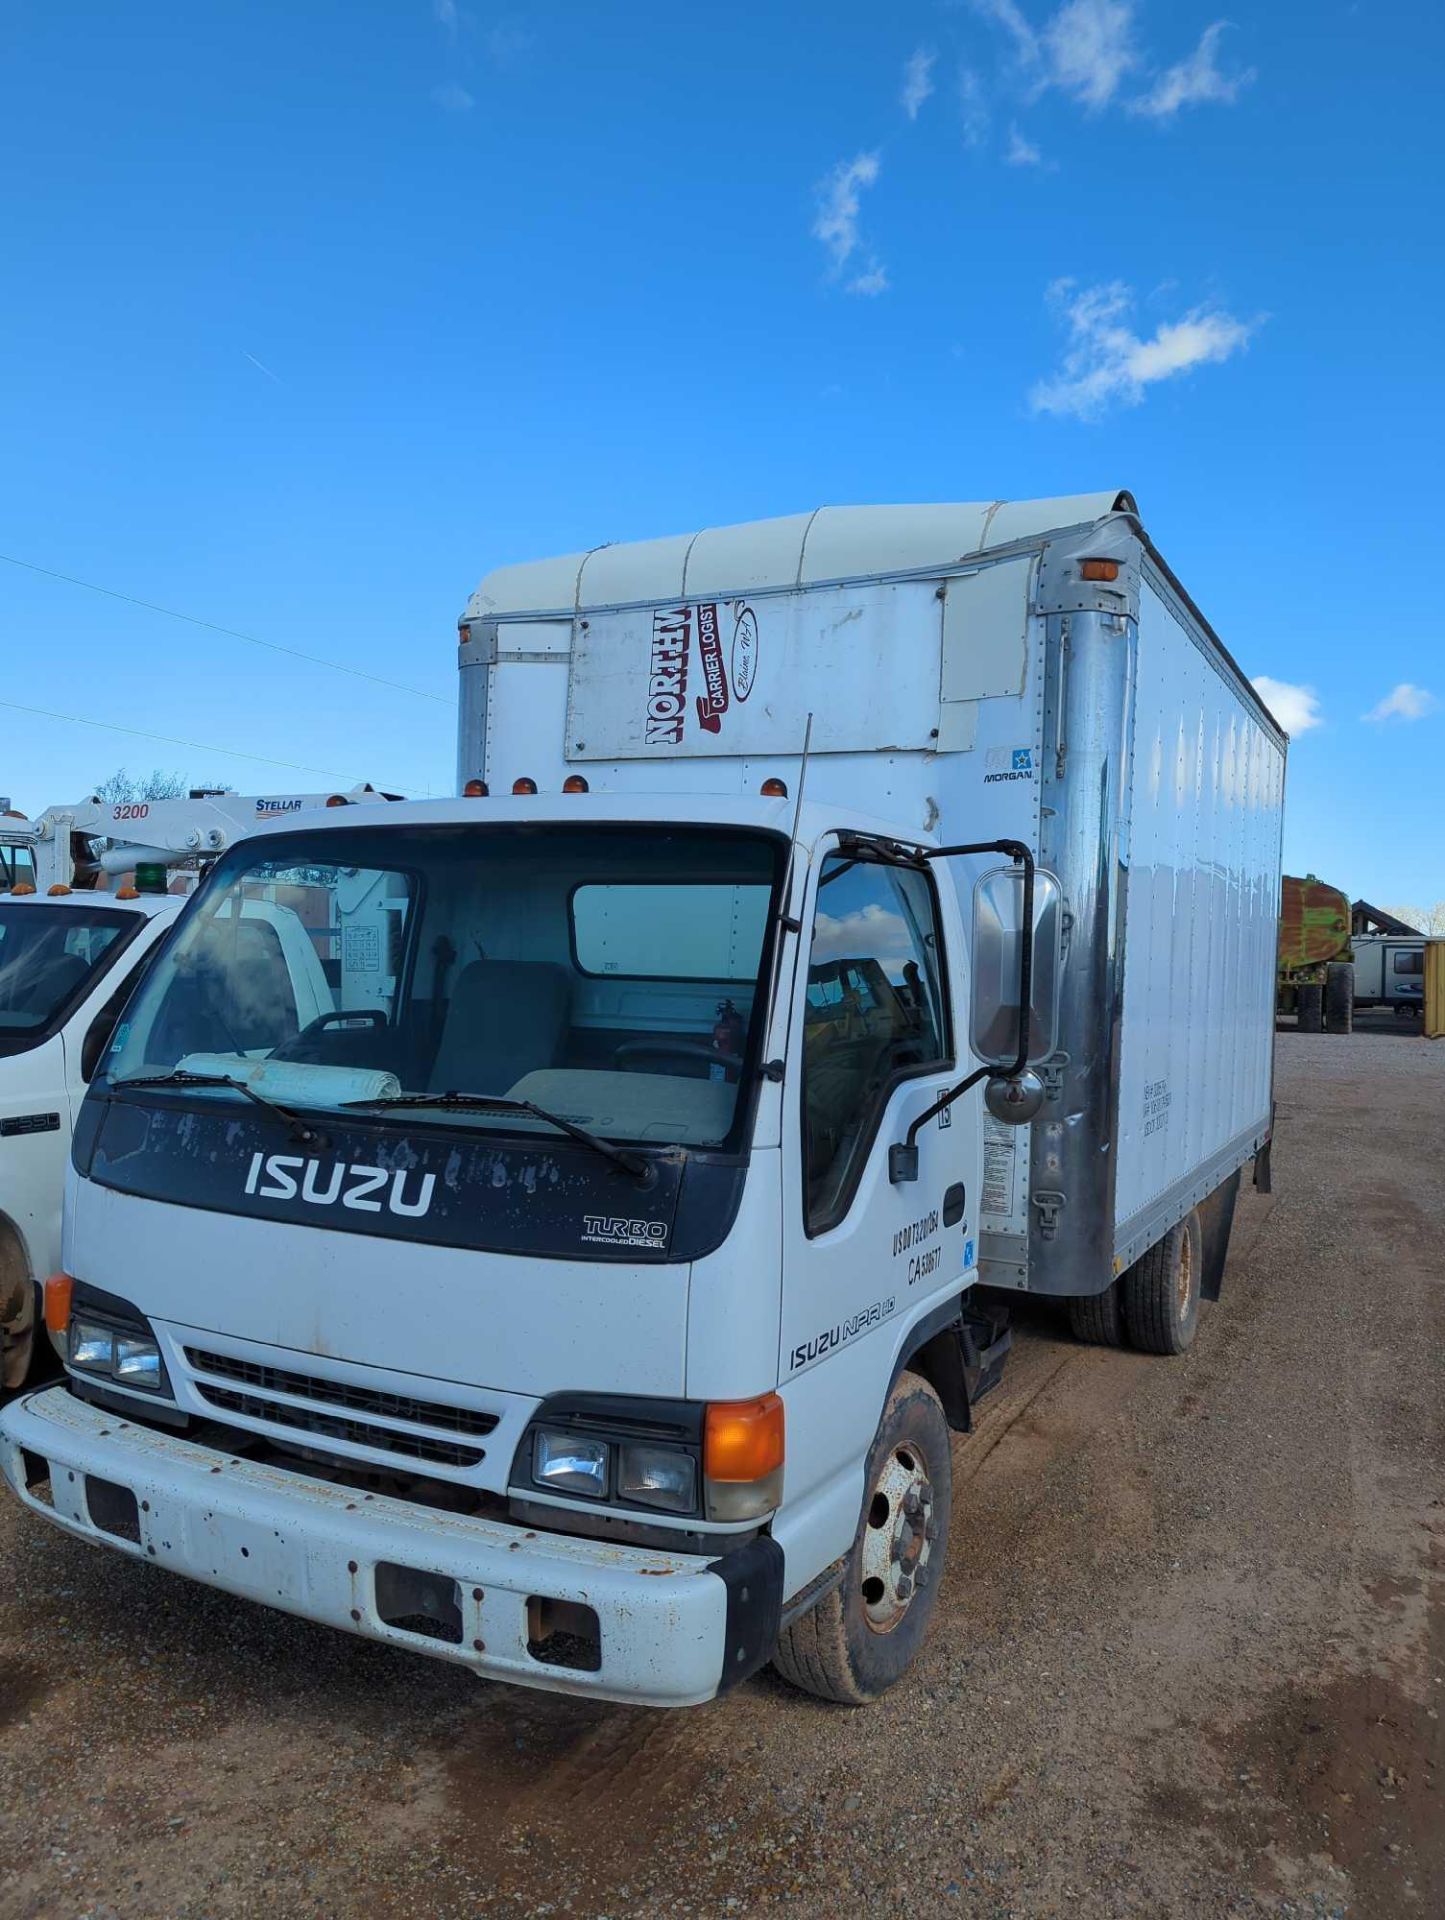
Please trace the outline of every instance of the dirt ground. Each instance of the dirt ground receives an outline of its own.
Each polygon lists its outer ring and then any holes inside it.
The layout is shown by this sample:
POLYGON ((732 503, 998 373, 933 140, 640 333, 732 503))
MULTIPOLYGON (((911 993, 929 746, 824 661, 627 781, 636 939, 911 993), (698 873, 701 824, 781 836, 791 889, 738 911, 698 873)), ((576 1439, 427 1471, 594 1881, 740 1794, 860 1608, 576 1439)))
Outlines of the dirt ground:
POLYGON ((1445 1913, 1445 1579, 1445 1047, 1378 1024, 1349 1038, 1281 1035, 1274 1199, 1242 1199, 1222 1303, 1206 1308, 1195 1350, 1179 1362, 1077 1347, 1045 1309, 1027 1313, 1007 1379, 973 1436, 957 1442, 954 1538, 937 1620, 916 1672, 872 1710, 826 1709, 764 1674, 720 1704, 676 1715, 590 1706, 469 1682, 448 1668, 290 1620, 64 1538, 6 1500, 0 1507, 0 1916, 749 1914, 786 1903, 802 1914, 954 1912, 991 1917, 1296 1915, 1355 1920, 1445 1913))

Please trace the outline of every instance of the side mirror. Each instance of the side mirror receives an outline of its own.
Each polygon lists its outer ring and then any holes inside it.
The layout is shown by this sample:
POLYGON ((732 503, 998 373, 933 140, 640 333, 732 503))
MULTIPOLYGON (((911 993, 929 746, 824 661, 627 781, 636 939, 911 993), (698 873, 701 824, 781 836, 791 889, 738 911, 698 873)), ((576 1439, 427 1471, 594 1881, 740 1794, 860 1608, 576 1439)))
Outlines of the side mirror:
MULTIPOLYGON (((974 886, 972 910, 972 980, 970 1050, 985 1065, 1013 1067, 1019 1052, 1024 875, 1020 866, 994 868, 980 877, 974 886)), ((1062 972, 1062 895, 1057 878, 1039 869, 1034 876, 1032 940, 1033 944, 1028 1062, 1046 1060, 1056 1049, 1062 972)))

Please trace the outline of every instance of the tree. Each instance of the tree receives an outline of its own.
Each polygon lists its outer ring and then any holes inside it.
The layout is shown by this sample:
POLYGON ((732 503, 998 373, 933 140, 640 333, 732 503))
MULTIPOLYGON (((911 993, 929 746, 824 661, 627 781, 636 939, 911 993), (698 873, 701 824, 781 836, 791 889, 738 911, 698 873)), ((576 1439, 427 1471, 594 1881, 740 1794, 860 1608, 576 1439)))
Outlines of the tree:
MULTIPOLYGON (((183 798, 192 790, 190 782, 180 773, 155 769, 148 775, 132 775, 126 768, 120 768, 93 789, 98 799, 113 805, 128 804, 140 801, 183 798)), ((218 790, 231 791, 218 783, 218 790)))
POLYGON ((1386 909, 1392 916, 1425 934, 1438 937, 1445 936, 1445 900, 1437 901, 1431 908, 1403 905, 1396 906, 1386 909))

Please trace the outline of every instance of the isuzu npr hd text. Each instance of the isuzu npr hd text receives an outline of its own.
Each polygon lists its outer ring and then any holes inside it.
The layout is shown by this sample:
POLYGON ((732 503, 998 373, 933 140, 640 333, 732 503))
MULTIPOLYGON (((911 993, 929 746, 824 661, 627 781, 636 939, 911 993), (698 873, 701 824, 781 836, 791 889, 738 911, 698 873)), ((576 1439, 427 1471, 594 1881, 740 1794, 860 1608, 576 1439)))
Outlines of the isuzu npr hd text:
POLYGON ((1145 535, 1127 493, 1029 503, 840 510, 572 556, 489 575, 462 618, 459 798, 291 819, 224 852, 166 940, 91 1083, 75 1134, 63 1265, 45 1300, 68 1377, 0 1415, 2 1464, 19 1496, 72 1533, 274 1606, 531 1686, 656 1705, 704 1702, 772 1660, 800 1687, 844 1703, 876 1698, 915 1658, 966 1510, 953 1511, 950 1450, 1004 1360, 1009 1290, 1063 1298, 1082 1337, 1177 1353, 1218 1285, 1240 1172, 1267 1168, 1284 737, 1145 535), (246 903, 279 899, 330 935, 334 1006, 303 1020, 283 973, 244 948, 246 903))

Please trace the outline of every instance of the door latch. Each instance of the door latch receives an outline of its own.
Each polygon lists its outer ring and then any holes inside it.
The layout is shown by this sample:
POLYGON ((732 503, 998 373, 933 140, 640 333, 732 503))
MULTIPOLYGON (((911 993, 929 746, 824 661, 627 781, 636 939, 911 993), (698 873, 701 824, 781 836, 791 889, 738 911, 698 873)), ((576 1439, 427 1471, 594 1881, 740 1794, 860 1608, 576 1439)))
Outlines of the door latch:
POLYGON ((1054 1238, 1057 1234, 1059 1213, 1066 1204, 1066 1197, 1062 1192, 1040 1191, 1031 1195, 1031 1203, 1038 1211, 1038 1224, 1041 1237, 1046 1240, 1054 1238))

